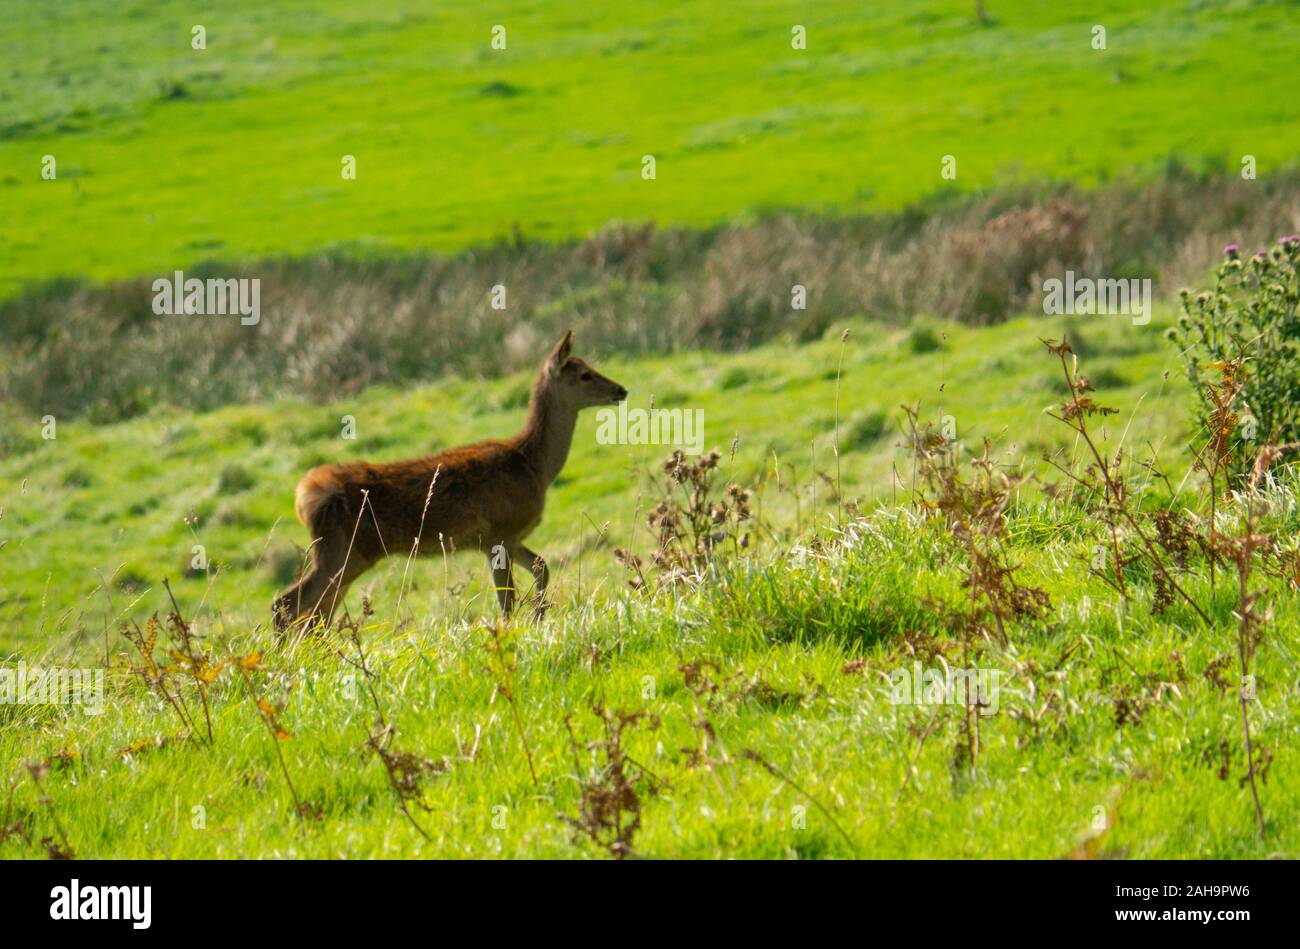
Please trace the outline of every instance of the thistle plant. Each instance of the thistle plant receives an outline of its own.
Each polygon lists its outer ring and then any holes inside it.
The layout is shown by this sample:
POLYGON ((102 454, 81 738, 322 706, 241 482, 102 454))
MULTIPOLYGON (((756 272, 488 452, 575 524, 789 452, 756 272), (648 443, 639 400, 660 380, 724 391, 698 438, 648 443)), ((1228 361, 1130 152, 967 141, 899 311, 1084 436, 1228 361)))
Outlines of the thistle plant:
POLYGON ((1239 359, 1236 375, 1243 408, 1229 437, 1231 478, 1238 486, 1249 477, 1256 455, 1255 438, 1278 445, 1300 442, 1300 362, 1296 361, 1300 338, 1297 304, 1300 300, 1300 236, 1286 236, 1274 246, 1243 261, 1236 243, 1224 248, 1224 261, 1218 269, 1213 288, 1196 294, 1182 290, 1182 314, 1170 335, 1180 346, 1188 377, 1200 400, 1199 427, 1214 437, 1219 428, 1215 423, 1214 387, 1205 375, 1239 359))
MULTIPOLYGON (((650 560, 661 586, 698 578, 711 564, 716 550, 730 539, 734 553, 748 546, 749 538, 741 526, 752 517, 749 505, 752 492, 735 483, 728 483, 720 497, 716 497, 714 480, 721 454, 714 450, 692 461, 679 449, 663 465, 662 500, 647 516, 647 524, 656 537, 656 549, 650 560)), ((632 573, 628 583, 638 591, 648 586, 643 559, 629 550, 617 548, 613 555, 632 573)))

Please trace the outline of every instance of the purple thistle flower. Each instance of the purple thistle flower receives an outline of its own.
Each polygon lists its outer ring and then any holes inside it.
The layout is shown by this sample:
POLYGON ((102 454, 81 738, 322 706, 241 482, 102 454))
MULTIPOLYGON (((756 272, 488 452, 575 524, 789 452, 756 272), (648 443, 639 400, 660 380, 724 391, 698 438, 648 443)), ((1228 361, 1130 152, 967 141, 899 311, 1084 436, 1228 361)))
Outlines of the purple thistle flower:
POLYGON ((1279 239, 1280 244, 1285 247, 1294 244, 1300 244, 1300 236, 1292 235, 1286 236, 1279 239))
POLYGON ((1223 248, 1223 253, 1230 259, 1237 259, 1239 248, 1235 242, 1231 244, 1227 245, 1223 248))

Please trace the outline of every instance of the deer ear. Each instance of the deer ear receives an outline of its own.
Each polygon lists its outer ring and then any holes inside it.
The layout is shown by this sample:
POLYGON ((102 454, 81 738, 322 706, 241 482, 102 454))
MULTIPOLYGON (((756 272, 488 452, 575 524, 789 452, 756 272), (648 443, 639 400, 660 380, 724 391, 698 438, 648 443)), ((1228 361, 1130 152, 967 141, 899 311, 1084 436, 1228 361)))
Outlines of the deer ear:
POLYGON ((569 330, 565 335, 556 345, 548 358, 547 366, 549 374, 553 377, 557 375, 570 355, 572 347, 573 331, 569 330))

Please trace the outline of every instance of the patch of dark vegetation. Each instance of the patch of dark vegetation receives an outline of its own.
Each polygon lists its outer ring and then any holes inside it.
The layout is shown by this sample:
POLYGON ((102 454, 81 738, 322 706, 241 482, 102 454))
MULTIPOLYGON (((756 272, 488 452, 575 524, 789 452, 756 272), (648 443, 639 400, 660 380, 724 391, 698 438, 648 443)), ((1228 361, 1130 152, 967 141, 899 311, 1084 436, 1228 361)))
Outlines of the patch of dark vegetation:
POLYGON ((147 588, 149 584, 148 579, 143 575, 131 569, 123 569, 116 574, 113 581, 119 589, 127 593, 137 593, 147 588))
MULTIPOLYGON (((1108 390, 1127 387, 1131 381, 1111 365, 1099 364, 1096 368, 1090 371, 1087 377, 1088 383, 1096 390, 1108 390)), ((1070 390, 1067 382, 1057 373, 1050 373, 1046 378, 1048 387, 1051 391, 1062 394, 1067 394, 1070 390)))
POLYGON ((62 481, 62 487, 74 490, 89 487, 94 483, 94 478, 90 473, 80 466, 75 466, 66 473, 62 481))
POLYGON ((746 386, 752 381, 752 375, 747 369, 737 366, 731 366, 723 373, 718 382, 719 388, 725 391, 746 386))
POLYGON ((158 508, 161 502, 159 497, 151 495, 133 502, 127 509, 127 514, 134 518, 141 517, 158 508))
POLYGON ((485 84, 479 88, 479 95, 490 97, 511 98, 523 94, 523 89, 511 83, 500 80, 496 80, 485 84))
POLYGON ((945 348, 945 344, 939 332, 929 324, 919 323, 910 329, 907 339, 908 347, 911 352, 918 355, 938 351, 945 348))
POLYGON ((310 560, 306 554, 291 546, 281 545, 270 549, 265 558, 265 568, 275 585, 280 588, 288 587, 297 581, 309 567, 310 560))
POLYGON ((502 397, 499 404, 501 409, 508 410, 517 410, 526 408, 529 403, 531 392, 530 383, 520 383, 510 388, 502 397))
POLYGON ((184 82, 177 79, 168 78, 158 80, 158 99, 163 101, 174 100, 183 100, 191 97, 190 90, 184 82))
POLYGON ((5 425, 0 427, 0 454, 14 456, 26 454, 35 450, 41 442, 35 437, 27 435, 11 427, 5 425))
MULTIPOLYGON (((254 331, 234 319, 159 318, 152 312, 151 276, 102 286, 62 279, 34 286, 0 304, 0 355, 8 370, 0 381, 0 399, 30 410, 113 422, 167 403, 198 411, 291 393, 304 398, 343 397, 377 383, 440 378, 453 371, 469 379, 530 368, 537 347, 577 324, 597 352, 667 353, 685 349, 741 350, 790 332, 799 340, 819 338, 836 320, 863 312, 883 321, 902 321, 917 313, 942 314, 976 326, 1040 306, 1043 279, 1068 269, 1106 277, 1151 276, 1159 293, 1198 283, 1224 242, 1257 247, 1285 232, 1300 215, 1300 170, 1246 183, 1234 174, 1196 172, 1174 163, 1143 184, 1127 182, 1084 191, 1070 185, 1025 185, 980 195, 944 194, 892 214, 831 219, 783 209, 748 224, 700 230, 657 230, 653 223, 614 223, 582 241, 556 245, 531 241, 517 230, 493 244, 450 257, 404 254, 382 257, 343 250, 296 259, 253 262, 239 269, 213 260, 186 268, 190 277, 259 277, 263 318, 254 331), (483 287, 509 285, 513 320, 501 321, 483 287), (806 310, 791 310, 793 286, 807 287, 806 310)), ((912 343, 922 351, 933 342, 921 335, 912 343)))
POLYGON ((876 445, 889 430, 888 416, 881 410, 865 410, 857 413, 849 419, 841 433, 841 448, 846 451, 870 449, 876 445))
POLYGON ((219 508, 214 517, 216 523, 220 525, 254 529, 262 528, 267 526, 263 519, 250 511, 243 505, 238 503, 228 503, 219 508))
POLYGON ((219 474, 216 489, 218 494, 226 495, 240 493, 250 489, 256 484, 256 479, 243 467, 237 464, 229 464, 222 468, 219 474))

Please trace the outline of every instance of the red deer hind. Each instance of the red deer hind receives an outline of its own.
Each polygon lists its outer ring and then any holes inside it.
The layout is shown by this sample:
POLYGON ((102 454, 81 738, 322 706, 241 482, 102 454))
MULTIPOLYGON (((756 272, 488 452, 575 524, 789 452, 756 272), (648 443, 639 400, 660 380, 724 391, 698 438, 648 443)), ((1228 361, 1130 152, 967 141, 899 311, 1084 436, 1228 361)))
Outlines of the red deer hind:
POLYGON ((390 553, 480 550, 488 555, 500 607, 508 616, 516 600, 511 565, 516 560, 530 567, 534 580, 537 611, 540 615, 549 575, 544 560, 522 543, 542 518, 546 491, 566 463, 579 411, 592 406, 615 404, 627 398, 627 390, 571 354, 572 330, 552 350, 533 384, 527 417, 521 431, 510 439, 478 442, 427 457, 384 464, 353 462, 316 467, 303 478, 296 491, 296 514, 312 535, 310 571, 274 601, 273 610, 276 629, 284 629, 297 620, 329 622, 351 583, 390 553), (422 537, 431 538, 442 543, 423 543, 422 537))

